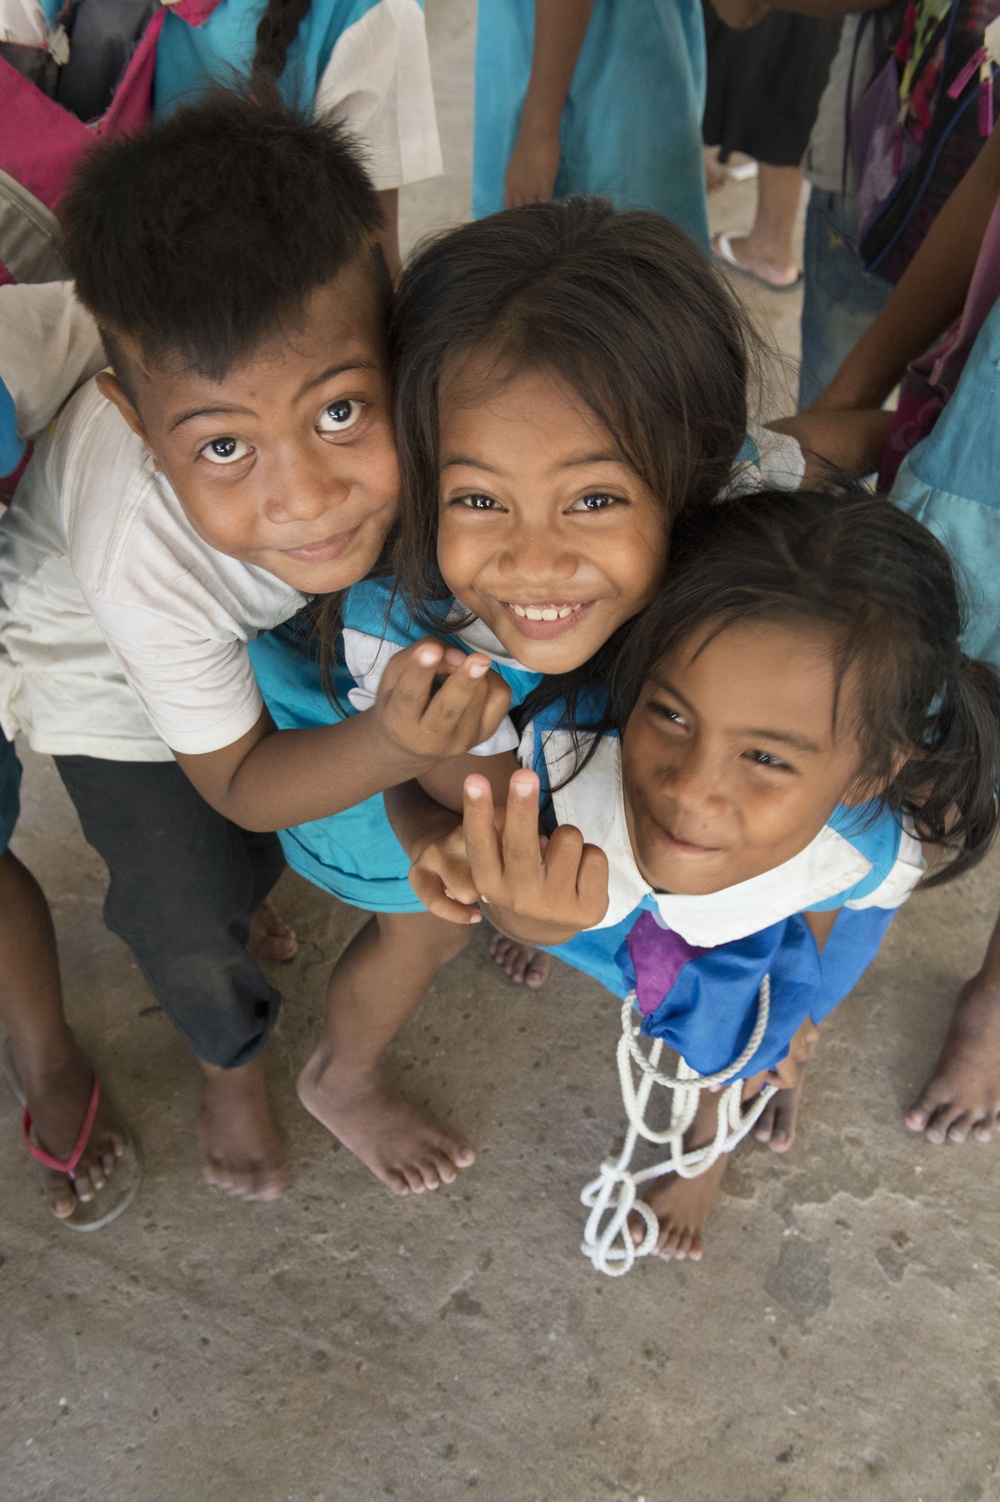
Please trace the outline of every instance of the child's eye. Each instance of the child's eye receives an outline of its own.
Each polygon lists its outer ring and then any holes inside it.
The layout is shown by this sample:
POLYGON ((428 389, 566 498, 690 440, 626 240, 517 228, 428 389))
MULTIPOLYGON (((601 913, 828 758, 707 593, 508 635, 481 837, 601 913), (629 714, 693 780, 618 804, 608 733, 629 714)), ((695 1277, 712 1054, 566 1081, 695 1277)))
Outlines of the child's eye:
POLYGON ((222 467, 234 464, 248 455, 251 451, 250 445, 241 440, 228 436, 224 436, 212 440, 199 451, 201 457, 214 465, 222 467))
POLYGON ((331 403, 323 409, 317 422, 318 431, 329 433, 339 433, 350 429, 358 422, 363 410, 363 404, 353 399, 340 399, 331 403))
POLYGON ((757 750, 753 750, 743 753, 748 759, 761 766, 786 770, 791 770, 789 764, 773 754, 757 750))
POLYGON ((570 511, 583 512, 599 511, 608 509, 617 504, 624 504, 621 497, 605 493, 593 493, 578 498, 569 509, 570 511))
POLYGON ((652 702, 650 708, 653 714, 659 719, 664 720, 673 725, 677 725, 683 728, 687 728, 687 723, 680 711, 662 703, 652 702))
POLYGON ((482 511, 502 509, 499 502, 491 496, 481 493, 467 493, 467 494, 455 497, 451 503, 463 506, 469 509, 482 511))

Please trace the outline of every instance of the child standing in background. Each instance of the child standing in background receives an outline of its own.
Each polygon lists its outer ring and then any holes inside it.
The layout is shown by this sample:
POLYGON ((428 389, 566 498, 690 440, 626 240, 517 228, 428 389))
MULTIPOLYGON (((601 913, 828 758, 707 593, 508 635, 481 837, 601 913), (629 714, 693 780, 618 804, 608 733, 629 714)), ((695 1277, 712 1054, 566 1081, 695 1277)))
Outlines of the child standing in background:
POLYGON ((391 272, 398 271, 398 188, 443 172, 421 0, 228 0, 223 0, 197 28, 168 12, 157 52, 153 107, 156 114, 193 101, 208 84, 276 79, 284 103, 295 110, 333 117, 347 129, 362 148, 365 168, 380 196, 385 224, 383 242, 391 272))
POLYGON ((704 246, 708 245, 707 208, 701 149, 701 123, 705 97, 705 44, 701 0, 479 0, 475 84, 475 121, 472 211, 476 218, 525 203, 578 193, 606 196, 620 209, 649 208, 676 222, 704 246))

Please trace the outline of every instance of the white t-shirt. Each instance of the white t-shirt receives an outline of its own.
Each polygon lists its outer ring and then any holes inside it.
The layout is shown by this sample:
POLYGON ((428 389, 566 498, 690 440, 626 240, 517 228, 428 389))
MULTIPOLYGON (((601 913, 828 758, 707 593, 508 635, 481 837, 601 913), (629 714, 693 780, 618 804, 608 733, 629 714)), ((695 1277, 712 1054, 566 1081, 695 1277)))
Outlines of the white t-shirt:
POLYGON ((384 191, 440 175, 443 171, 423 10, 417 0, 379 0, 339 36, 315 92, 314 111, 317 117, 328 113, 347 127, 364 147, 365 165, 376 188, 384 191))
MULTIPOLYGON (((8 513, 0 522, 0 721, 8 737, 21 730, 36 750, 117 760, 166 760, 171 750, 198 755, 222 748, 252 729, 263 707, 246 648, 247 640, 295 614, 305 597, 267 572, 222 554, 203 541, 191 527, 174 491, 136 436, 91 379, 72 397, 40 440, 8 513)), ((76 307, 69 283, 39 287, 0 288, 0 375, 16 405, 21 432, 30 437, 66 397, 67 365, 82 375, 104 363, 93 324, 80 309, 64 317, 72 354, 55 342, 51 355, 42 335, 57 296, 76 307), (42 399, 45 370, 50 374, 48 412, 42 399)))

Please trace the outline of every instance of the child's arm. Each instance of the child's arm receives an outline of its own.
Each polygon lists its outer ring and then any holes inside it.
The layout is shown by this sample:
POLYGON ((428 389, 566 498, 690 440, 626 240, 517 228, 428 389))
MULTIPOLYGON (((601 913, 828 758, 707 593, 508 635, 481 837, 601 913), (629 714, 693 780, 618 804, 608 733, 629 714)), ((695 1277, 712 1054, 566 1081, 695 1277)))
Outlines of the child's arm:
POLYGON ((559 826, 550 837, 539 836, 539 781, 535 773, 522 769, 511 776, 503 815, 494 806, 495 788, 487 778, 477 775, 465 777, 463 826, 426 844, 410 871, 411 886, 430 911, 455 923, 471 923, 477 904, 487 906, 489 919, 502 932, 528 945, 558 945, 602 921, 608 905, 608 862, 603 850, 585 843, 579 830, 570 825, 559 826))
POLYGON ((824 411, 879 407, 902 377, 908 364, 933 346, 961 312, 989 220, 1000 195, 1000 127, 999 123, 970 168, 946 201, 889 300, 809 411, 824 411))
POLYGON ((505 190, 505 204, 508 208, 551 199, 560 160, 559 126, 576 64, 593 8, 593 0, 535 0, 535 28, 531 71, 518 134, 508 167, 505 190))
POLYGON ((219 750, 198 755, 175 753, 179 765, 211 807, 249 830, 272 830, 327 817, 427 770, 441 759, 460 755, 493 734, 507 710, 510 692, 483 654, 467 654, 426 639, 396 654, 385 669, 373 707, 335 724, 300 730, 278 730, 265 709, 249 733, 219 750), (449 676, 435 692, 435 682, 444 672, 449 676))
POLYGON ((825 411, 810 407, 794 415, 767 424, 773 431, 790 435, 798 441, 805 459, 805 469, 800 483, 803 488, 823 488, 833 478, 837 482, 845 476, 861 478, 878 470, 894 414, 878 408, 871 410, 825 411))

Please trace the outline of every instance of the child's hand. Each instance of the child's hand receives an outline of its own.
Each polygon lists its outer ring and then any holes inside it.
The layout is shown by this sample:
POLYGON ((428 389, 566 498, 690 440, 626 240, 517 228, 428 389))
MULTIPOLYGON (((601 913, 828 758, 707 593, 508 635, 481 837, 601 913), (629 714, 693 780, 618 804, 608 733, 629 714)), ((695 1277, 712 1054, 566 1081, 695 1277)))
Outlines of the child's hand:
MULTIPOLYGON (((431 841, 415 856, 409 872, 409 881, 416 895, 431 913, 450 922, 467 925, 480 922, 482 917, 478 904, 479 896, 466 851, 464 826, 459 822, 450 832, 431 841)), ((502 827, 502 815, 497 812, 497 819, 502 827)))
POLYGON ((384 671, 371 713, 380 743, 387 743, 404 757, 431 765, 440 760, 463 755, 495 733, 509 707, 510 689, 497 674, 491 671, 490 659, 482 653, 467 654, 433 639, 425 639, 394 655, 384 671))
MULTIPOLYGON (((539 834, 539 779, 532 771, 520 770, 511 778, 501 832, 497 828, 490 785, 482 776, 467 777, 464 786, 464 842, 473 889, 495 925, 515 939, 537 945, 557 945, 601 921, 608 907, 608 861, 602 849, 585 843, 578 828, 562 824, 548 838, 539 834)), ((460 900, 469 901, 468 893, 458 889, 455 894, 460 900)))
POLYGON ((523 123, 513 149, 505 180, 504 204, 506 208, 515 208, 525 204, 550 201, 552 197, 560 160, 560 143, 558 130, 533 130, 528 123, 523 123))

